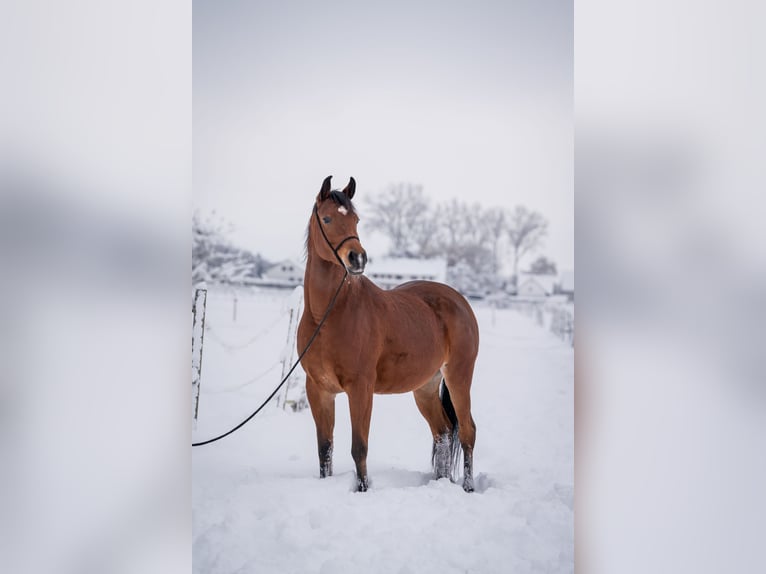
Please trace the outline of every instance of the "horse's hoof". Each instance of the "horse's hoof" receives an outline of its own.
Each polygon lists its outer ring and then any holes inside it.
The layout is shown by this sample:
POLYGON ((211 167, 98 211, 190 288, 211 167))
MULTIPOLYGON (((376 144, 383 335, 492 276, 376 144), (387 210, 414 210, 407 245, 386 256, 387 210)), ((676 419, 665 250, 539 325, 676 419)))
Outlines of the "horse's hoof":
POLYGON ((474 492, 474 484, 472 479, 466 479, 463 484, 463 488, 465 492, 470 493, 470 492, 474 492))
POLYGON ((359 480, 357 482, 357 492, 366 492, 368 489, 368 482, 367 478, 363 478, 365 479, 359 480))

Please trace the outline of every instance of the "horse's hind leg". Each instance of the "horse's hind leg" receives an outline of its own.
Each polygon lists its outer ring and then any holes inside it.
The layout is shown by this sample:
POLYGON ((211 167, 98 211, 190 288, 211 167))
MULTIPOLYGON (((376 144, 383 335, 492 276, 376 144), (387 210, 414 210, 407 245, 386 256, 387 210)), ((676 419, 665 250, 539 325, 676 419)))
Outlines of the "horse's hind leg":
POLYGON ((335 395, 322 390, 316 384, 311 377, 307 375, 306 379, 306 392, 311 411, 316 425, 319 460, 320 466, 320 479, 332 475, 332 464, 333 436, 335 417, 335 395))
POLYGON ((464 454, 464 476, 463 487, 466 492, 474 491, 473 470, 473 452, 476 434, 476 426, 471 414, 471 406, 470 389, 474 366, 473 360, 467 361, 453 360, 442 368, 445 380, 456 415, 458 423, 458 435, 464 454))
POLYGON ((450 466, 452 446, 452 423, 449 419, 442 405, 439 395, 439 387, 442 377, 441 372, 437 372, 425 385, 417 389, 413 393, 417 406, 422 415, 428 423, 433 437, 432 462, 436 479, 450 477, 450 466))

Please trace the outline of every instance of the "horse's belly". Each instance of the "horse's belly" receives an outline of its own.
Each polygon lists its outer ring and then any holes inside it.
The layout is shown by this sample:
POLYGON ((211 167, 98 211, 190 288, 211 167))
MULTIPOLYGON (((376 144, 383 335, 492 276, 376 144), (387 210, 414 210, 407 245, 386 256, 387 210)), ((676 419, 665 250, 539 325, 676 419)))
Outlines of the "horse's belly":
POLYGON ((374 392, 378 394, 390 394, 410 392, 420 387, 429 381, 440 368, 442 363, 441 359, 424 362, 421 360, 416 363, 396 365, 390 365, 386 368, 380 370, 375 385, 374 392))

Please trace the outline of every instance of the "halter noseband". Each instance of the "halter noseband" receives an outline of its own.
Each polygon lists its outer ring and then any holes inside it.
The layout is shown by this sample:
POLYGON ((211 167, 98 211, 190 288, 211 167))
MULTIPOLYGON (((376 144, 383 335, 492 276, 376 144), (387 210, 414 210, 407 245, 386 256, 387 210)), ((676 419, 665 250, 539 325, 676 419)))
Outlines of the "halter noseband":
POLYGON ((332 251, 335 257, 347 273, 347 267, 338 254, 338 251, 346 241, 353 239, 359 240, 358 236, 353 235, 345 238, 334 248, 332 244, 326 234, 319 218, 318 211, 318 207, 316 203, 314 205, 313 211, 321 233, 325 241, 332 251))

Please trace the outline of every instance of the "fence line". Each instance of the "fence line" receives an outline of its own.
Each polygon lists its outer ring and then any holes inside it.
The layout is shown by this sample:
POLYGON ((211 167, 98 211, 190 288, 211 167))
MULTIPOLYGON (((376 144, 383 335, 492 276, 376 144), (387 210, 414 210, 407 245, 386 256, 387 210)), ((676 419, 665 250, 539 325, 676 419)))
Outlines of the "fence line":
POLYGON ((502 302, 502 307, 517 311, 534 320, 539 326, 544 327, 548 326, 549 330, 562 340, 574 347, 574 312, 565 304, 524 299, 520 300, 510 298, 502 302))
POLYGON ((277 361, 267 369, 244 382, 237 385, 213 391, 209 390, 205 392, 208 394, 219 394, 236 391, 246 387, 262 379, 283 362, 277 361))
POLYGON ((271 331, 273 329, 284 320, 284 313, 281 313, 274 321, 255 335, 245 342, 240 344, 231 344, 225 341, 218 336, 212 326, 208 324, 208 335, 226 350, 231 352, 249 347, 271 331))

